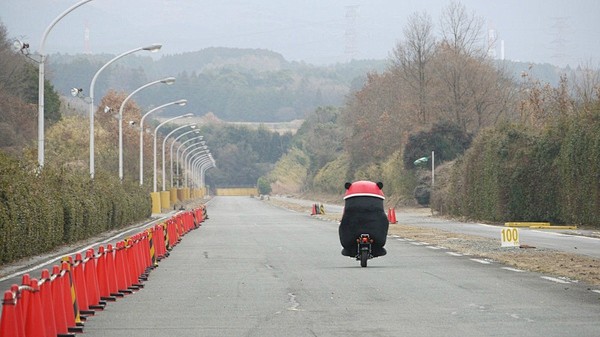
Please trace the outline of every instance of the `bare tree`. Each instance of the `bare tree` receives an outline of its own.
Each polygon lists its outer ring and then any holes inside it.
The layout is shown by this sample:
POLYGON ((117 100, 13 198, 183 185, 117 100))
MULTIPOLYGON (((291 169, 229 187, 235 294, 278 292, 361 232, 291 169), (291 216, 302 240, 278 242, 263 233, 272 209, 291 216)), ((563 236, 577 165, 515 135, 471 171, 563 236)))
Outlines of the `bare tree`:
POLYGON ((392 71, 398 74, 412 91, 417 93, 418 99, 418 122, 425 124, 430 122, 431 118, 427 110, 428 90, 431 81, 429 73, 429 64, 435 49, 435 39, 433 36, 433 26, 431 18, 426 12, 416 12, 409 17, 407 26, 404 29, 404 40, 397 44, 396 48, 392 51, 392 71))
POLYGON ((482 33, 484 22, 482 18, 478 16, 473 12, 469 14, 465 6, 460 3, 452 2, 443 10, 440 22, 442 41, 450 46, 451 50, 457 53, 472 56, 480 56, 485 55, 484 48, 484 36, 482 33))

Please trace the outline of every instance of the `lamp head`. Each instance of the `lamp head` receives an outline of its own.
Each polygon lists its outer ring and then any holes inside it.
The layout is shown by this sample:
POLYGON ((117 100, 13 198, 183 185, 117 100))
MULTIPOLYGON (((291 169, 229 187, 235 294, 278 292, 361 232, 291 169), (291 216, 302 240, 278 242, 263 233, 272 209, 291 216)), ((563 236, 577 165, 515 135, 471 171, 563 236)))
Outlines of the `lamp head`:
POLYGON ((181 106, 185 106, 187 104, 187 100, 186 99, 182 99, 180 100, 179 100, 175 102, 174 103, 181 106))
POLYGON ((151 45, 143 48, 141 49, 146 50, 152 52, 156 52, 161 49, 162 45, 160 44, 153 44, 151 45))
POLYGON ((161 83, 163 83, 169 85, 173 84, 176 80, 176 78, 174 77, 168 77, 163 79, 162 78, 161 83))
POLYGON ((194 114, 192 113, 188 113, 183 116, 186 118, 190 118, 194 116, 194 114))
POLYGON ((79 88, 72 88, 70 91, 70 92, 73 97, 77 97, 82 93, 83 89, 79 88))

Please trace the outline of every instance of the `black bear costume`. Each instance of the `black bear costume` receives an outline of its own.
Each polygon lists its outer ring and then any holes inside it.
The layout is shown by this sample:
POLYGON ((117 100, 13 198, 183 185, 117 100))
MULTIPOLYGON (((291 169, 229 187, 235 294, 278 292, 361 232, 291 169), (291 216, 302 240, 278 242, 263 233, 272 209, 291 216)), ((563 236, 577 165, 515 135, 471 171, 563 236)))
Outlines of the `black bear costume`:
POLYGON ((372 247, 372 254, 374 257, 386 255, 386 251, 383 247, 386 241, 389 226, 389 222, 385 212, 383 202, 385 198, 382 190, 383 184, 369 181, 355 181, 357 182, 345 184, 346 192, 344 197, 345 205, 339 228, 339 234, 341 245, 343 246, 342 255, 353 257, 357 255, 358 246, 357 241, 361 234, 369 234, 373 240, 372 247))

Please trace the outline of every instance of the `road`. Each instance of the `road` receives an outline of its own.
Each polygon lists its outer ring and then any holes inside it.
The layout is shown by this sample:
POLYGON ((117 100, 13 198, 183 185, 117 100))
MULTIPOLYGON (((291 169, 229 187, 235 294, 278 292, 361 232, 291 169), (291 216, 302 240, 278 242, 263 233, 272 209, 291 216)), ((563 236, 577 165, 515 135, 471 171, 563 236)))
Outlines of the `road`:
MULTIPOLYGON (((547 248, 565 252, 578 254, 600 259, 600 241, 599 234, 589 230, 543 230, 524 228, 519 229, 521 243, 541 248, 547 248), (595 233, 595 237, 590 236, 595 233)), ((492 225, 480 223, 468 223, 444 219, 439 217, 425 216, 423 213, 405 212, 400 209, 396 213, 396 217, 399 224, 423 227, 429 227, 452 232, 479 236, 496 239, 500 240, 500 236, 501 226, 492 225)), ((279 198, 277 199, 305 206, 309 209, 311 202, 306 200, 290 198, 279 198)), ((328 213, 342 213, 343 206, 327 204, 325 208, 328 213)))
POLYGON ((108 305, 107 309, 86 321, 85 332, 87 337, 152 336, 408 336, 598 336, 600 331, 600 295, 582 284, 553 282, 536 273, 513 271, 499 264, 452 255, 444 249, 433 249, 390 238, 387 245, 388 255, 369 261, 369 267, 361 269, 357 261, 341 256, 336 223, 317 219, 306 214, 285 210, 249 197, 215 197, 208 205, 210 219, 199 229, 190 232, 150 276, 144 289, 108 305))

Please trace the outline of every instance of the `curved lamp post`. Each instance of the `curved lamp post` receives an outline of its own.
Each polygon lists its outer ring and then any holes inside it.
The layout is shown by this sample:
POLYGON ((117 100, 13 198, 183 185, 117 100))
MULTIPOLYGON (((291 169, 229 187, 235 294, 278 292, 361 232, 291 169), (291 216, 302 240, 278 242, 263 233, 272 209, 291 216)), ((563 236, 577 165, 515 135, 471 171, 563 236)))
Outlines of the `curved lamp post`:
POLYGON ((143 131, 144 133, 143 125, 144 119, 151 113, 168 106, 173 105, 177 105, 184 106, 187 104, 187 100, 183 99, 167 103, 152 109, 143 115, 140 120, 140 139, 139 144, 140 142, 140 172, 139 176, 140 182, 140 186, 143 185, 143 131))
POLYGON ((115 57, 102 66, 95 74, 91 82, 89 94, 90 102, 89 116, 90 118, 90 175, 93 180, 94 177, 95 170, 94 167, 94 102, 94 88, 97 78, 101 72, 111 64, 121 58, 132 53, 143 50, 154 52, 158 51, 163 45, 157 44, 153 44, 149 46, 136 48, 129 51, 123 53, 115 57))
MULTIPOLYGON (((186 132, 176 137, 172 143, 171 142, 170 151, 170 164, 171 188, 173 188, 173 161, 174 163, 173 156, 173 152, 174 144, 182 137, 190 133, 195 133, 199 134, 200 132, 201 131, 195 129, 186 132)), ((198 137, 202 138, 202 135, 198 137)))
POLYGON ((210 151, 205 151, 207 152, 200 152, 190 157, 190 161, 189 159, 190 164, 189 175, 191 180, 190 184, 191 186, 194 181, 198 181, 198 187, 201 187, 201 182, 196 179, 197 174, 197 170, 196 166, 199 164, 202 164, 210 161, 209 160, 210 151))
MULTIPOLYGON (((176 128, 164 137, 162 145, 162 173, 163 177, 162 186, 162 191, 166 191, 166 178, 165 159, 165 152, 166 142, 169 137, 176 132, 186 127, 196 128, 194 123, 190 123, 176 128)), ((193 130, 191 131, 195 131, 197 130, 193 130)), ((172 175, 171 178, 172 180, 172 175)))
POLYGON ((45 43, 48 35, 52 28, 65 16, 82 5, 93 0, 84 0, 75 4, 66 10, 52 21, 43 34, 40 45, 39 54, 40 54, 39 69, 38 104, 38 165, 43 168, 44 164, 44 158, 45 136, 44 126, 45 110, 44 103, 45 77, 45 43))
POLYGON ((154 81, 146 84, 140 87, 134 91, 123 100, 120 107, 118 116, 119 130, 119 179, 123 181, 123 127, 122 123, 123 115, 123 110, 127 102, 133 95, 142 90, 150 86, 155 84, 162 83, 169 85, 173 84, 177 80, 173 77, 168 77, 163 79, 154 81))
POLYGON ((197 155, 202 154, 206 155, 211 152, 209 151, 207 146, 203 144, 203 146, 196 148, 192 150, 188 153, 185 156, 183 161, 186 174, 185 177, 185 181, 184 186, 188 186, 189 188, 188 182, 188 178, 191 172, 191 162, 190 158, 192 158, 196 156, 197 155))
POLYGON ((180 118, 191 117, 193 116, 193 113, 190 113, 178 116, 177 116, 164 121, 157 126, 154 131, 154 153, 153 174, 153 191, 157 193, 157 176, 156 172, 157 160, 157 155, 156 151, 158 134, 158 129, 164 125, 175 120, 180 118))
MULTIPOLYGON (((199 179, 200 177, 200 187, 203 189, 205 185, 204 180, 204 173, 209 167, 216 167, 216 164, 213 158, 212 159, 212 154, 208 153, 207 157, 203 155, 195 159, 193 165, 195 168, 195 170, 200 170, 199 179)), ((194 171, 194 174, 197 175, 196 171, 194 171)))
MULTIPOLYGON (((199 137, 194 137, 189 139, 185 141, 177 148, 176 153, 176 162, 180 164, 177 167, 177 171, 176 175, 179 177, 180 176, 180 172, 179 168, 182 164, 180 160, 179 150, 187 143, 191 141, 196 139, 200 139, 200 140, 204 137, 202 136, 197 136, 199 137)), ((205 141, 202 141, 195 143, 188 146, 182 150, 181 156, 183 156, 183 153, 187 150, 195 146, 200 145, 205 145, 205 141)), ((177 188, 179 188, 179 180, 177 188)))

